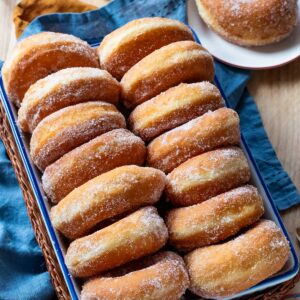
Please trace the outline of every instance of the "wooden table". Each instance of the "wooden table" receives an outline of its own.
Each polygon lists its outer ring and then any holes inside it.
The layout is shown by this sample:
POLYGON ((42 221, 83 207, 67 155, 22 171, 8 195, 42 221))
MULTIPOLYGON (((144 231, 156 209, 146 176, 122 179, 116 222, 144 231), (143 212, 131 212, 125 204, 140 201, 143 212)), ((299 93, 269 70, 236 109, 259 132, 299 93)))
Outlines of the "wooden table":
MULTIPOLYGON (((300 190, 300 86, 300 58, 285 66, 271 70, 257 71, 253 71, 252 79, 249 84, 249 88, 258 106, 267 132, 281 162, 299 190, 300 190)), ((0 30, 1 34, 0 55, 0 59, 4 60, 9 52, 15 44, 14 28, 11 19, 11 14, 15 5, 19 1, 15 0, 0 0, 0 30)), ((281 213, 285 224, 291 236, 294 240, 299 256, 300 256, 300 248, 295 236, 295 228, 300 226, 300 206, 293 208, 281 213)), ((107 0, 86 0, 86 2, 99 6, 107 3, 107 0)), ((298 283, 293 292, 300 293, 300 283, 298 283)))

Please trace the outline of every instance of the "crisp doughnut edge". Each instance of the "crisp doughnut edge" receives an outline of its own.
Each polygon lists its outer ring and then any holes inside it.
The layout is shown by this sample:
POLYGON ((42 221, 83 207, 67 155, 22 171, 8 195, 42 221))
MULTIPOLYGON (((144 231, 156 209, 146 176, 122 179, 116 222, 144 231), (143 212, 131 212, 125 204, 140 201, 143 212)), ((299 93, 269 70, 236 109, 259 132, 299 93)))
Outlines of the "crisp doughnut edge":
POLYGON ((73 241, 69 246, 65 258, 66 265, 73 276, 83 278, 93 276, 112 269, 142 257, 156 252, 166 244, 168 237, 168 231, 163 219, 159 216, 155 207, 151 206, 147 206, 140 209, 107 227, 91 234, 73 241), (118 238, 114 233, 118 231, 118 238))
POLYGON ((73 240, 87 234, 90 229, 101 222, 146 205, 152 205, 158 201, 164 189, 166 182, 166 178, 164 173, 154 168, 141 167, 132 165, 115 168, 92 179, 74 190, 58 203, 56 206, 52 207, 50 215, 54 227, 61 232, 68 238, 73 240), (109 186, 116 187, 110 189, 109 186), (122 190, 119 186, 123 186, 122 190))
POLYGON ((278 272, 283 268, 289 256, 290 250, 289 243, 279 228, 273 221, 267 220, 260 220, 244 233, 240 235, 236 238, 222 244, 209 246, 197 249, 187 254, 184 258, 189 274, 191 283, 189 289, 195 294, 202 297, 212 299, 221 299, 232 296, 255 285, 278 272), (238 264, 246 268, 249 274, 249 268, 254 272, 245 276, 241 269, 241 277, 235 277, 239 279, 230 282, 228 273, 223 283, 217 282, 222 279, 217 276, 226 274, 226 269, 231 275, 234 271, 239 272, 239 270, 232 269, 238 264), (251 266, 256 266, 257 263, 261 263, 259 271, 252 270, 251 266), (252 255, 256 255, 260 256, 260 261, 251 260, 252 255), (211 265, 213 261, 218 264, 215 266, 211 265), (217 286, 213 287, 214 281, 217 286), (214 253, 213 256, 209 252, 214 253), (203 254, 203 259, 200 258, 203 254))
POLYGON ((167 251, 165 252, 160 252, 152 256, 144 258, 137 262, 141 264, 142 268, 130 270, 131 266, 122 268, 115 277, 109 274, 93 279, 84 284, 81 294, 81 300, 104 299, 115 299, 116 294, 127 300, 145 299, 143 297, 151 297, 151 299, 162 300, 178 300, 182 296, 189 285, 189 279, 185 264, 182 258, 174 252, 167 251))
POLYGON ((243 228, 255 223, 264 214, 264 208, 262 199, 257 190, 254 186, 245 185, 216 196, 198 204, 186 207, 173 209, 168 212, 165 219, 169 232, 169 240, 170 244, 180 251, 190 251, 196 248, 206 246, 217 243, 237 233, 243 228))

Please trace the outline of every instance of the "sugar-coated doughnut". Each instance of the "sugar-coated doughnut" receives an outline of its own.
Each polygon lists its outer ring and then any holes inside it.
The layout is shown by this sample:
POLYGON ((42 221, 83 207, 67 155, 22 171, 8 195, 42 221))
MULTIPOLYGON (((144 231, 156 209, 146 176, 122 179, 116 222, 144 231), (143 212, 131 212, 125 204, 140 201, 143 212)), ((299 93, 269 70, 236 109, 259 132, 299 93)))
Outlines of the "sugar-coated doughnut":
POLYGON ((163 220, 158 214, 155 207, 147 206, 149 207, 142 208, 117 222, 88 236, 77 239, 70 244, 65 257, 65 261, 72 275, 78 277, 85 277, 92 276, 111 269, 131 261, 153 253, 165 245, 168 237, 168 232, 163 220))
POLYGON ((132 21, 105 36, 98 49, 101 68, 108 70, 113 76, 120 80, 127 71, 140 60, 155 50, 174 42, 186 40, 194 40, 193 35, 189 28, 181 22, 165 18, 155 17, 153 18, 143 18, 132 21))
POLYGON ((212 299, 221 299, 232 296, 253 286, 281 270, 288 259, 289 255, 289 244, 282 232, 273 221, 266 220, 262 220, 245 233, 230 241, 222 244, 209 246, 197 249, 185 256, 185 260, 191 280, 190 290, 201 297, 212 299))
POLYGON ((148 146, 148 154, 147 161, 148 165, 159 169, 167 173, 171 172, 175 168, 187 160, 192 157, 221 146, 238 145, 240 140, 239 122, 239 118, 236 112, 227 108, 221 108, 212 112, 208 112, 201 116, 163 134, 153 140, 148 146))
POLYGON ((229 191, 201 203, 187 207, 173 209, 169 211, 166 217, 166 222, 169 232, 169 238, 170 244, 179 250, 186 251, 216 243, 236 234, 239 230, 256 222, 264 214, 264 208, 262 199, 255 187, 247 185, 229 191))
POLYGON ((212 84, 208 82, 202 82, 198 83, 190 83, 192 84, 183 83, 175 87, 173 87, 153 98, 137 106, 131 114, 129 118, 129 125, 132 131, 146 141, 151 140, 166 131, 172 129, 197 117, 209 111, 213 111, 224 106, 224 102, 218 89, 212 84))
POLYGON ((176 206, 187 206, 200 203, 210 198, 246 183, 250 180, 250 169, 246 158, 242 150, 236 147, 226 147, 207 152, 190 159, 173 170, 167 177, 166 194, 169 200, 176 206))
POLYGON ((121 81, 122 90, 121 95, 122 100, 127 108, 133 108, 139 104, 146 101, 171 87, 178 85, 179 83, 186 82, 188 83, 202 81, 212 81, 214 76, 214 66, 212 56, 200 45, 192 41, 180 41, 168 45, 156 50, 144 58, 126 72, 121 81))
POLYGON ((62 108, 75 104, 90 101, 102 101, 117 104, 119 97, 120 89, 120 85, 117 80, 112 77, 108 72, 97 68, 83 67, 69 68, 61 70, 37 81, 29 88, 25 95, 18 113, 18 121, 21 128, 24 132, 32 132, 41 120, 50 114, 62 108))
POLYGON ((42 178, 43 189, 48 197, 52 202, 57 203, 74 189, 85 183, 89 180, 101 174, 120 166, 133 164, 134 165, 143 165, 146 155, 146 148, 144 143, 141 139, 125 129, 115 129, 100 136, 74 149, 46 168, 42 178))
POLYGON ((99 135, 111 130, 118 128, 125 128, 126 124, 124 116, 118 111, 114 105, 104 102, 89 102, 77 104, 72 106, 66 107, 44 118, 34 130, 30 142, 30 152, 33 162, 37 165, 40 170, 43 170, 49 165, 73 149, 94 138, 99 135))
POLYGON ((14 103, 19 106, 23 99, 24 95, 30 86, 38 80, 46 76, 59 70, 71 67, 99 67, 99 63, 96 51, 92 48, 84 41, 74 36, 66 34, 51 32, 43 32, 31 36, 19 42, 11 54, 5 62, 2 69, 3 80, 6 92, 10 100, 14 103))
POLYGON ((296 26, 298 17, 297 0, 258 0, 244 1, 238 0, 234 1, 222 0, 217 0, 213 1, 207 0, 196 0, 199 13, 202 18, 207 25, 224 38, 231 42, 244 46, 261 46, 273 43, 278 42, 287 37, 292 33, 296 26))
POLYGON ((166 181, 164 173, 156 169, 131 165, 129 166, 122 166, 98 176, 92 179, 83 185, 74 190, 58 203, 59 204, 51 209, 51 220, 55 228, 71 239, 77 238, 85 234, 94 226, 102 221, 143 206, 148 205, 152 205, 158 201, 164 189, 166 181))
POLYGON ((165 252, 160 252, 152 256, 142 259, 131 266, 121 268, 116 272, 112 272, 91 280, 84 284, 81 294, 81 300, 103 300, 101 299, 111 300, 179 300, 189 285, 189 279, 183 259, 174 252, 167 251, 165 252), (138 268, 135 267, 138 263, 138 268))

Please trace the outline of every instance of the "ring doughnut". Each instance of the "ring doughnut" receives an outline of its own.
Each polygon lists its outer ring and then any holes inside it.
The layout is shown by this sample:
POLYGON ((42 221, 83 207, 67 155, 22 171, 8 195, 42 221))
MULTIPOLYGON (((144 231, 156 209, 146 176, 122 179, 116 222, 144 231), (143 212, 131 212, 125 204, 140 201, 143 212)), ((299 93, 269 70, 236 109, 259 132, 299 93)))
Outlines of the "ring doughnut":
POLYGON ((264 212, 263 202, 256 188, 250 185, 246 185, 229 191, 196 205, 182 208, 172 209, 167 215, 166 222, 169 232, 169 238, 170 244, 179 250, 188 251, 201 247, 217 243, 229 237, 234 235, 243 228, 250 225, 259 220, 264 212))
POLYGON ((266 220, 262 220, 250 229, 233 240, 219 245, 214 245, 197 249, 185 256, 185 261, 187 265, 191 283, 190 290, 194 293, 202 297, 212 299, 222 299, 225 297, 229 297, 249 288, 269 277, 282 269, 289 257, 289 246, 288 242, 281 231, 273 221, 266 220))
POLYGON ((59 204, 51 209, 51 220, 55 228, 57 229, 70 239, 75 239, 85 234, 93 227, 100 222, 145 205, 152 205, 158 201, 164 189, 166 181, 164 173, 153 168, 140 167, 132 165, 119 167, 92 179, 83 185, 74 190, 58 203, 59 204))
POLYGON ((40 170, 43 170, 49 165, 71 150, 94 138, 99 135, 111 130, 118 128, 125 128, 126 124, 124 116, 118 111, 114 105, 104 102, 88 102, 78 104, 64 108, 48 116, 37 126, 33 132, 30 143, 30 152, 33 162, 37 165, 40 170))
POLYGON ((153 140, 148 146, 148 154, 147 161, 148 165, 159 169, 167 173, 171 172, 175 168, 190 158, 218 147, 234 145, 238 145, 240 140, 239 122, 239 118, 236 112, 227 108, 221 108, 215 111, 205 113, 205 114, 163 134, 153 140))
POLYGON ((111 300, 117 300, 121 299, 132 300, 179 300, 189 286, 189 279, 183 259, 175 252, 159 252, 159 253, 141 260, 135 263, 139 265, 138 269, 132 268, 133 270, 123 267, 117 272, 113 272, 91 280, 84 284, 81 295, 81 300, 98 300, 102 299, 111 300))
POLYGON ((145 141, 151 140, 164 132, 183 124, 209 111, 213 111, 224 106, 224 102, 218 89, 212 84, 208 82, 202 82, 189 84, 183 83, 175 87, 171 88, 155 97, 137 106, 131 114, 129 118, 129 125, 132 131, 139 136, 145 141))
POLYGON ((80 67, 76 68, 70 68, 59 71, 39 80, 32 85, 26 93, 22 102, 18 115, 18 121, 23 132, 32 132, 39 122, 47 116, 56 111, 65 107, 75 104, 90 101, 102 101, 117 104, 119 98, 120 88, 120 84, 107 72, 97 68, 80 67))
POLYGON ((189 28, 181 22, 165 18, 153 17, 155 18, 143 18, 132 21, 114 31, 106 36, 101 43, 98 49, 98 53, 100 61, 101 68, 105 69, 109 72, 116 78, 120 80, 127 71, 140 60, 155 50, 174 42, 186 40, 194 40, 193 35, 189 28))
POLYGON ((196 0, 199 13, 205 23, 222 37, 231 42, 243 46, 262 46, 278 42, 291 35, 297 24, 298 17, 297 0, 267 0, 263 1, 259 0, 243 1, 236 2, 236 1, 217 0, 213 1, 207 0, 196 0))
POLYGON ((169 200, 176 206, 188 206, 202 202, 210 198, 246 183, 250 180, 250 169, 246 158, 242 150, 236 147, 230 147, 226 148, 220 148, 203 154, 190 159, 172 171, 167 177, 166 194, 169 200))
POLYGON ((42 32, 31 36, 19 42, 4 64, 2 70, 3 80, 6 92, 10 100, 19 107, 26 92, 30 86, 38 80, 46 76, 59 70, 71 67, 99 67, 99 63, 96 51, 92 48, 84 41, 76 37, 71 35, 53 32, 42 32))
POLYGON ((125 129, 115 129, 99 136, 88 142, 74 149, 63 156, 51 165, 46 168, 42 178, 43 189, 48 197, 53 203, 57 203, 74 189, 85 183, 91 179, 101 174, 120 166, 133 164, 134 165, 143 165, 146 155, 146 147, 141 139, 125 129))
POLYGON ((142 208, 117 222, 88 236, 77 239, 71 243, 66 253, 65 260, 71 274, 76 277, 86 277, 96 275, 100 273, 155 252, 164 246, 168 237, 168 232, 163 220, 158 214, 155 207, 147 206, 149 207, 142 208))
POLYGON ((141 60, 125 73, 121 81, 122 90, 121 95, 122 100, 127 108, 133 108, 139 104, 144 102, 164 91, 183 82, 187 82, 212 81, 214 76, 214 66, 212 56, 200 45, 192 41, 180 41, 165 46, 153 52, 141 60))

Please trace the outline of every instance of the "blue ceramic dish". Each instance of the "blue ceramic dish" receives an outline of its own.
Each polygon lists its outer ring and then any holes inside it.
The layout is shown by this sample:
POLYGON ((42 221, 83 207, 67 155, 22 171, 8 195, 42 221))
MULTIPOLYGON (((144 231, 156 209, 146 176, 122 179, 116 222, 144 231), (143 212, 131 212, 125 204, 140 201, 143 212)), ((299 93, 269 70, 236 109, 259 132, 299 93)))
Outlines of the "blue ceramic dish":
MULTIPOLYGON (((59 264, 71 297, 73 299, 79 299, 80 291, 81 287, 79 281, 71 276, 65 264, 64 257, 66 250, 66 245, 64 240, 60 235, 53 227, 50 220, 49 215, 50 206, 41 187, 41 174, 33 164, 29 155, 29 135, 23 135, 17 125, 17 110, 10 102, 7 97, 3 85, 2 76, 0 76, 0 97, 4 107, 9 122, 21 157, 35 196, 39 208, 55 253, 57 257, 59 264)), ((293 245, 284 226, 270 194, 265 184, 243 136, 241 136, 241 145, 248 159, 252 174, 252 184, 256 186, 264 200, 265 210, 265 218, 272 220, 279 226, 290 243, 291 250, 289 259, 284 268, 277 274, 271 277, 251 288, 228 299, 234 299, 243 296, 253 294, 289 280, 296 276, 299 268, 297 256, 293 245)), ((226 99, 221 86, 216 77, 214 82, 220 90, 228 106, 226 99)), ((187 300, 198 299, 198 297, 189 294, 186 298, 187 300)), ((198 38, 195 36, 196 40, 199 42, 198 38)))

